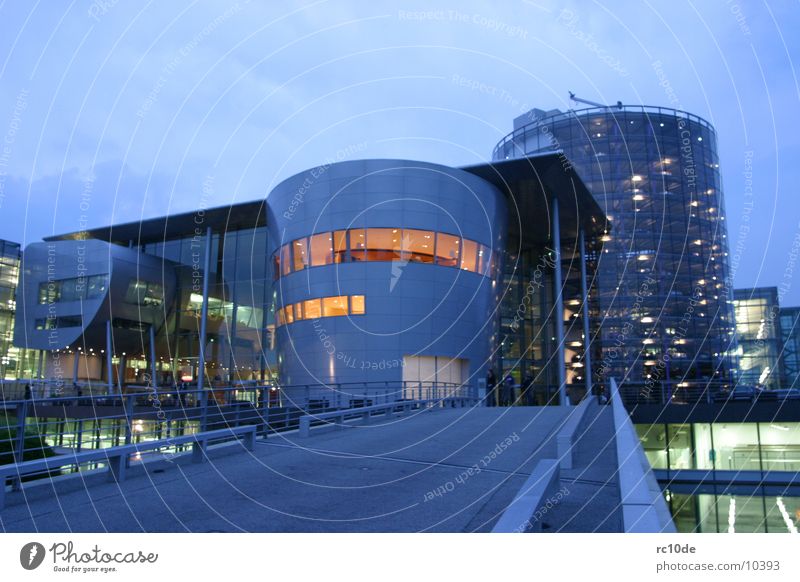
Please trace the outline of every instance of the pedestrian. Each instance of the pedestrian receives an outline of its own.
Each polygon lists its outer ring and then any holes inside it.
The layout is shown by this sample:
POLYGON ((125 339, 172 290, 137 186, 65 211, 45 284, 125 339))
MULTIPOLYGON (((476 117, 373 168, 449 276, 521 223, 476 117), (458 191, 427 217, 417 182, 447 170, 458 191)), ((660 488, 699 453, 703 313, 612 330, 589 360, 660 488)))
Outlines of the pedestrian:
POLYGON ((521 398, 525 406, 534 406, 534 378, 532 372, 529 371, 525 376, 523 380, 522 387, 522 391, 521 398))
POLYGON ((493 370, 491 368, 488 372, 486 382, 486 406, 491 407, 495 406, 495 402, 496 394, 495 396, 497 380, 493 370))
POLYGON ((30 384, 26 384, 24 390, 24 399, 27 400, 31 400, 32 398, 32 393, 30 384))
POLYGON ((513 377, 509 373, 505 379, 503 384, 501 396, 501 406, 513 406, 515 394, 515 386, 513 377))

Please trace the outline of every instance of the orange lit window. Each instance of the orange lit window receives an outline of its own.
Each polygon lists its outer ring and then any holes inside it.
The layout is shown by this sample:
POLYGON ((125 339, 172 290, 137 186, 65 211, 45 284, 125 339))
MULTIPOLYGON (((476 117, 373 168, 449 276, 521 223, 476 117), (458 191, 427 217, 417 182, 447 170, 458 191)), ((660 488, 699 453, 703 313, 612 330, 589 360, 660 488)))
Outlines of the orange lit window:
POLYGON ((277 250, 273 256, 273 279, 276 280, 280 277, 281 273, 280 266, 281 263, 280 258, 280 250, 277 250))
POLYGON ((321 299, 312 299, 304 302, 303 307, 304 319, 316 319, 322 317, 321 304, 321 299))
POLYGON ((434 263, 434 233, 431 231, 427 231, 411 229, 403 229, 402 244, 402 255, 404 260, 416 262, 430 263, 434 263))
POLYGON ((293 270, 296 271, 303 270, 309 266, 308 261, 309 258, 307 238, 303 238, 296 240, 292 243, 293 261, 293 270))
POLYGON ((347 261, 347 231, 343 230, 333 232, 334 260, 335 263, 343 263, 347 261))
POLYGON ((285 324, 284 312, 284 308, 280 308, 276 310, 276 317, 277 325, 281 326, 285 324))
POLYGON ((280 252, 281 256, 280 261, 281 267, 281 271, 282 275, 288 275, 291 271, 291 244, 287 244, 282 246, 280 252))
POLYGON ((478 244, 476 242, 464 239, 460 266, 461 269, 476 272, 476 264, 478 248, 478 244))
POLYGON ((490 249, 484 245, 478 245, 478 251, 477 272, 483 275, 487 275, 487 272, 489 268, 490 260, 490 249))
POLYGON ((362 261, 366 260, 367 231, 364 229, 354 229, 349 231, 350 255, 352 261, 362 261))
POLYGON ((294 305, 293 303, 294 311, 294 315, 295 321, 300 321, 304 319, 303 308, 303 304, 301 303, 295 303, 294 305))
POLYGON ((363 295, 354 295, 350 297, 350 315, 360 315, 365 313, 365 299, 363 295))
POLYGON ((391 261, 400 259, 401 241, 401 233, 400 229, 385 228, 370 228, 367 234, 367 261, 391 261))
POLYGON ((343 316, 348 314, 348 300, 347 296, 335 296, 331 297, 322 298, 323 308, 323 317, 343 316))
POLYGON ((294 322, 294 315, 293 304, 292 306, 291 304, 284 307, 284 315, 285 321, 288 325, 294 322))
POLYGON ((443 266, 456 267, 460 266, 460 237, 442 233, 438 233, 436 244, 436 263, 443 266))
POLYGON ((310 251, 311 255, 310 266, 321 266, 333 263, 333 239, 331 233, 322 233, 310 236, 310 251))

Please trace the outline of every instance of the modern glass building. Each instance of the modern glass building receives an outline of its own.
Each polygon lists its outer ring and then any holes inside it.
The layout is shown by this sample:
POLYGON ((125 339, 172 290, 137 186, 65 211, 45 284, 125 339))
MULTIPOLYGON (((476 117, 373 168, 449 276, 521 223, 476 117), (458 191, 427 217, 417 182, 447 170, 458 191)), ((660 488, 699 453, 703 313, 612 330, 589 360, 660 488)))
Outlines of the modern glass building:
POLYGON ((0 380, 13 380, 19 378, 33 377, 37 372, 41 354, 36 351, 21 349, 13 344, 13 335, 16 307, 16 292, 18 283, 20 264, 22 255, 20 245, 14 242, 0 239, 0 380))
POLYGON ((534 110, 514 120, 514 131, 498 143, 492 155, 495 161, 508 160, 543 152, 557 152, 565 166, 574 167, 608 218, 602 252, 596 256, 595 283, 598 298, 597 327, 591 332, 597 355, 593 369, 596 381, 605 382, 610 376, 622 381, 622 391, 633 400, 685 401, 708 398, 712 391, 731 384, 736 372, 732 356, 733 328, 732 294, 728 286, 727 234, 714 127, 700 117, 672 109, 637 106, 600 107, 563 112, 534 110))
POLYGON ((579 370, 590 363, 581 349, 589 320, 589 284, 604 223, 602 211, 576 174, 551 153, 517 160, 459 168, 402 160, 362 160, 315 167, 280 183, 265 200, 61 235, 25 248, 14 338, 17 345, 48 352, 43 376, 58 388, 86 381, 120 392, 127 384, 171 387, 180 381, 203 386, 279 383, 326 405, 347 406, 365 395, 343 390, 342 385, 416 386, 417 392, 398 391, 396 398, 416 396, 431 382, 478 388, 491 366, 517 374, 532 372, 545 400, 564 402, 570 381, 584 391, 589 377, 579 370), (516 357, 505 348, 518 341, 516 357), (572 267, 555 270, 561 262, 572 267))
POLYGON ((172 386, 177 382, 262 383, 270 379, 275 362, 272 274, 267 248, 266 212, 262 201, 220 209, 205 210, 58 236, 25 248, 14 338, 15 344, 48 352, 43 377, 58 389, 82 380, 106 385, 111 391, 127 384, 172 386))
POLYGON ((781 319, 777 287, 762 287, 760 288, 740 289, 734 290, 734 301, 740 376, 740 383, 751 386, 759 386, 769 389, 780 388, 784 378, 782 348, 781 319))
POLYGON ((780 324, 782 343, 782 357, 784 377, 783 387, 787 388, 800 389, 800 307, 782 307, 779 312, 780 314, 780 324))

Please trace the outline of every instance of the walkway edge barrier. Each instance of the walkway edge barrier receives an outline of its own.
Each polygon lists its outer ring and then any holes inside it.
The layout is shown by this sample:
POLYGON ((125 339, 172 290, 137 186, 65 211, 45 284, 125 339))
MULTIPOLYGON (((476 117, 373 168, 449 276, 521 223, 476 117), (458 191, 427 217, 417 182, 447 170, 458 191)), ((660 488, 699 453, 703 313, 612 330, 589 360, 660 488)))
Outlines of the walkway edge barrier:
POLYGON ((614 423, 620 494, 623 518, 623 532, 628 533, 675 533, 676 529, 662 492, 642 447, 638 436, 622 401, 616 381, 612 377, 610 381, 611 391, 611 401, 614 423))
POLYGON ((560 482, 559 462, 554 459, 542 459, 536 465, 534 469, 512 502, 507 508, 493 528, 491 533, 515 533, 540 532, 542 528, 541 518, 555 503, 554 498, 560 482))
POLYGON ((557 449, 557 453, 560 464, 560 469, 565 470, 573 469, 573 454, 578 434, 578 430, 581 426, 586 415, 586 411, 597 401, 592 396, 588 395, 577 406, 572 408, 569 413, 566 421, 556 435, 557 449))

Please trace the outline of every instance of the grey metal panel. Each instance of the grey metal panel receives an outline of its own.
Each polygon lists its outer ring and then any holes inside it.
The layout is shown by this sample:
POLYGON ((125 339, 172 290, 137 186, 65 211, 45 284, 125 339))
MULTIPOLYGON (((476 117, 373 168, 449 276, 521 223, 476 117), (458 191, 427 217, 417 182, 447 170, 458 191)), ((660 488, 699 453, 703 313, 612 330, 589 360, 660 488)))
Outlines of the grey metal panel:
MULTIPOLYGON (((175 303, 176 277, 173 264, 156 257, 141 254, 134 250, 98 240, 83 240, 56 241, 30 244, 24 251, 17 297, 14 342, 19 347, 54 350, 80 345, 101 349, 105 347, 105 322, 112 318, 142 323, 160 328, 166 318, 166 311, 175 303), (80 301, 39 303, 39 285, 66 279, 106 274, 110 277, 104 296, 80 301), (163 286, 164 298, 161 306, 144 306, 126 302, 125 295, 131 279, 157 283, 163 286), (36 330, 36 320, 51 318, 71 317, 81 317, 83 326, 36 330)), ((116 329, 114 334, 115 344, 120 350, 142 347, 139 331, 116 329)))

